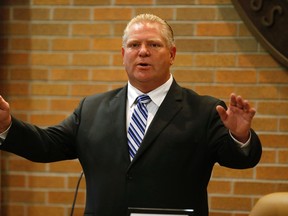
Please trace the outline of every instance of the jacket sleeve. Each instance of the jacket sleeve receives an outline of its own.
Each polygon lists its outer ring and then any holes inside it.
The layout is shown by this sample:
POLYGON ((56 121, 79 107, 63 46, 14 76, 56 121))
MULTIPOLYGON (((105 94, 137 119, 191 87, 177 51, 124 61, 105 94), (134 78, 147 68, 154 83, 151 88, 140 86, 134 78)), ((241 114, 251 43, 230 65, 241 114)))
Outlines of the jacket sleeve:
POLYGON ((57 125, 46 128, 41 128, 37 126, 27 123, 12 117, 12 124, 10 128, 6 138, 0 146, 0 149, 6 151, 10 152, 35 162, 51 162, 63 160, 73 159, 77 158, 75 147, 75 142, 77 134, 77 130, 79 125, 79 114, 81 110, 82 102, 77 109, 72 114, 59 124, 57 125))
MULTIPOLYGON (((243 151, 231 136, 228 129, 224 125, 221 120, 216 110, 217 109, 213 109, 211 116, 212 121, 210 123, 210 130, 212 134, 217 134, 213 139, 213 146, 214 152, 215 162, 217 162, 222 166, 239 169, 251 168, 257 165, 261 157, 262 152, 262 148, 261 143, 259 138, 253 129, 251 129, 251 137, 249 146, 248 151, 243 151)), ((219 103, 224 107, 226 107, 223 101, 219 103)))

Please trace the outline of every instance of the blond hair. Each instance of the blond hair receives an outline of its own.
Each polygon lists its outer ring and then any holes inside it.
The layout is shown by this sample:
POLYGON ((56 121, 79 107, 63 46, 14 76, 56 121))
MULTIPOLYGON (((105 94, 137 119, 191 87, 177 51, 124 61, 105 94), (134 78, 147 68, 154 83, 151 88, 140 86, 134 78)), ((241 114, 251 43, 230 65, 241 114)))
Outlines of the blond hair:
POLYGON ((167 43, 168 47, 171 47, 175 45, 174 42, 174 38, 173 31, 171 27, 166 21, 155 15, 151 14, 140 14, 138 15, 132 19, 130 21, 127 25, 124 31, 122 39, 122 46, 125 47, 128 37, 130 27, 134 24, 139 23, 157 23, 161 25, 163 27, 159 30, 162 34, 167 43))

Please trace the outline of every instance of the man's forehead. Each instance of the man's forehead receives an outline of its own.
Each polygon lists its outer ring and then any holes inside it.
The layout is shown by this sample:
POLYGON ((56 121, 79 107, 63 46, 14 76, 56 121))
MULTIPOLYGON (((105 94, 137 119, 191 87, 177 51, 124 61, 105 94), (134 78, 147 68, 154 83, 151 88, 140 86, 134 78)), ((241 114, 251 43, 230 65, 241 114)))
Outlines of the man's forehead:
POLYGON ((160 26, 160 24, 156 22, 139 22, 135 23, 130 26, 130 30, 140 30, 144 28, 155 29, 157 29, 158 30, 160 26))
POLYGON ((140 38, 146 38, 150 40, 163 40, 163 37, 160 30, 159 25, 158 23, 134 23, 130 28, 128 35, 128 40, 134 40, 140 38))

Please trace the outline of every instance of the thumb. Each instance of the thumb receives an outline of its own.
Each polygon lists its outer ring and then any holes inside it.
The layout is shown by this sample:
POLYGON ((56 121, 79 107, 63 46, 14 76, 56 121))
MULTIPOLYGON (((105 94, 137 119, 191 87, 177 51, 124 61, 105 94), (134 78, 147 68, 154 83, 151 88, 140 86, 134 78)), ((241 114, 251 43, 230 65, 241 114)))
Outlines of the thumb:
POLYGON ((10 125, 11 124, 11 120, 10 109, 8 102, 5 101, 1 95, 0 96, 0 133, 4 132, 10 125))
POLYGON ((217 105, 216 108, 217 111, 222 121, 223 121, 227 118, 227 114, 225 108, 220 105, 217 105))

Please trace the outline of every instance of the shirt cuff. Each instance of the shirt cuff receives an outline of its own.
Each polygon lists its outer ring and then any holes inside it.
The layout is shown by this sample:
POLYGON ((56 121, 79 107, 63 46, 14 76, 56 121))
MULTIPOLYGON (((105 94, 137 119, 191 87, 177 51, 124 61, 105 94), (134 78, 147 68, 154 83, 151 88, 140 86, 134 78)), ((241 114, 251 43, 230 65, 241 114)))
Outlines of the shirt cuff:
POLYGON ((7 129, 2 133, 0 133, 0 146, 2 143, 6 138, 10 128, 12 124, 12 122, 7 129))
POLYGON ((240 148, 245 148, 246 147, 250 144, 251 138, 251 132, 249 132, 249 139, 244 143, 243 143, 239 141, 234 137, 230 131, 229 129, 229 133, 232 139, 238 144, 240 148))

